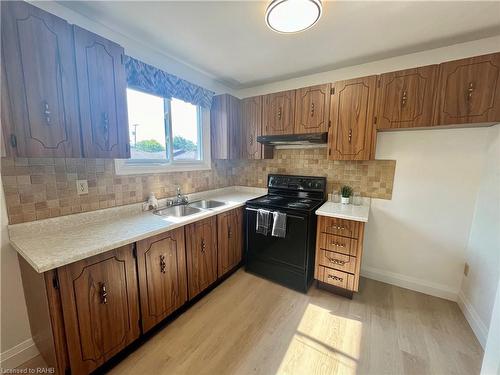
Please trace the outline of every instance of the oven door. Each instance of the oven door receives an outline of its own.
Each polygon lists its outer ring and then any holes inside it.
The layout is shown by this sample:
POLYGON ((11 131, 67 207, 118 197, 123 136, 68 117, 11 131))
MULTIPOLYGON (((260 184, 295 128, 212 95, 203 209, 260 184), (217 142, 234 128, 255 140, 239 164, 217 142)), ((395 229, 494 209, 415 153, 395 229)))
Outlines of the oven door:
POLYGON ((290 267, 300 272, 304 272, 306 267, 307 249, 307 239, 308 225, 307 214, 302 215, 297 213, 291 213, 286 210, 278 210, 287 214, 286 233, 285 238, 275 237, 271 235, 272 219, 268 235, 264 235, 256 232, 256 228, 257 208, 250 207, 246 207, 246 248, 247 264, 253 261, 274 263, 276 265, 290 267))

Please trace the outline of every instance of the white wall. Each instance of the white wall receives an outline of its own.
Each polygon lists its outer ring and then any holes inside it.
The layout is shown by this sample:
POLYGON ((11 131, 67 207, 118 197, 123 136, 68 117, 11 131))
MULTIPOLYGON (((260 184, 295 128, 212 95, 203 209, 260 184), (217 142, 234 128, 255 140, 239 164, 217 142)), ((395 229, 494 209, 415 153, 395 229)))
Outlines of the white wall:
POLYGON ((486 165, 481 178, 474 213, 471 231, 466 253, 466 260, 470 266, 469 276, 463 278, 462 286, 459 297, 459 304, 483 346, 486 341, 488 329, 491 320, 496 291, 500 273, 500 125, 488 129, 488 137, 489 143, 485 149, 486 157, 486 165))
POLYGON ((373 199, 368 223, 366 227, 365 246, 361 273, 365 276, 456 301, 462 279, 465 256, 474 210, 475 201, 485 161, 488 138, 490 131, 488 127, 474 129, 424 130, 378 133, 376 159, 396 159, 396 167, 392 200, 373 199))
POLYGON ((493 311, 492 312, 492 318, 485 350, 481 372, 481 375, 500 375, 500 304, 500 280, 497 287, 496 297, 493 311))
POLYGON ((2 184, 0 184, 0 208, 1 212, 0 221, 1 230, 0 267, 1 292, 0 297, 1 304, 0 311, 1 316, 0 335, 0 342, 1 364, 1 368, 11 368, 16 367, 39 353, 31 340, 31 335, 20 274, 19 265, 16 252, 9 244, 7 229, 7 216, 4 193, 2 184))

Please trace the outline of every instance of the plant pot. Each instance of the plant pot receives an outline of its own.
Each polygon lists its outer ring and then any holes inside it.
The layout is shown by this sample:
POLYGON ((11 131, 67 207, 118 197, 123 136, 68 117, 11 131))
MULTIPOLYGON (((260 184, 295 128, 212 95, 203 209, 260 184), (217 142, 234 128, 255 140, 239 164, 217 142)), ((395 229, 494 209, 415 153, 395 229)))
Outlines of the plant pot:
POLYGON ((350 198, 348 197, 341 197, 341 203, 344 204, 349 204, 349 202, 350 198))

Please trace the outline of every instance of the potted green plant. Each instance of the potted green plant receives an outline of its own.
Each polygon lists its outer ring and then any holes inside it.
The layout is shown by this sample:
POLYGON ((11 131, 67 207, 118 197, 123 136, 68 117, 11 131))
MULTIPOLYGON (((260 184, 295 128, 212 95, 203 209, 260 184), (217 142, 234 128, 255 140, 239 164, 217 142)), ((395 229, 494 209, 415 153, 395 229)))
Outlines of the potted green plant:
POLYGON ((350 197, 352 194, 353 190, 350 186, 344 185, 341 189, 341 203, 344 204, 349 204, 350 197))

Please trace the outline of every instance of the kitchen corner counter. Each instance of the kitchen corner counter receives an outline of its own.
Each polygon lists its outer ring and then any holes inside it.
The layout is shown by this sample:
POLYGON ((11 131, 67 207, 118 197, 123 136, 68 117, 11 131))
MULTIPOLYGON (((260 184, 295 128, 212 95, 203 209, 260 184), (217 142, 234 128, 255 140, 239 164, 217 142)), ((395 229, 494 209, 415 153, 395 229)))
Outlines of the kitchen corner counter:
MULTIPOLYGON (((158 216, 149 211, 143 212, 141 203, 84 213, 65 216, 8 226, 9 231, 10 243, 19 254, 39 273, 53 269, 147 238, 244 205, 246 201, 265 194, 267 189, 240 187, 230 187, 187 195, 191 201, 209 199, 227 202, 222 206, 207 210, 188 216, 175 218, 158 216)), ((166 200, 162 199, 160 205, 166 200)))
POLYGON ((340 203, 336 203, 329 201, 325 202, 322 206, 315 211, 316 215, 321 216, 333 217, 337 218, 350 220, 364 222, 368 221, 370 206, 370 199, 364 201, 362 205, 358 206, 350 204, 346 205, 340 203))

